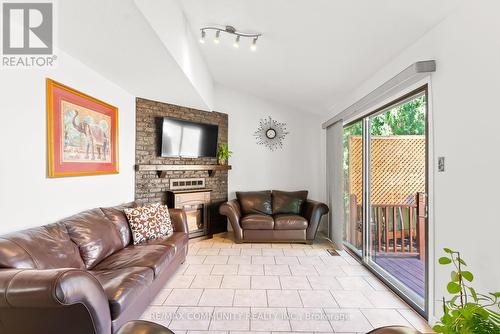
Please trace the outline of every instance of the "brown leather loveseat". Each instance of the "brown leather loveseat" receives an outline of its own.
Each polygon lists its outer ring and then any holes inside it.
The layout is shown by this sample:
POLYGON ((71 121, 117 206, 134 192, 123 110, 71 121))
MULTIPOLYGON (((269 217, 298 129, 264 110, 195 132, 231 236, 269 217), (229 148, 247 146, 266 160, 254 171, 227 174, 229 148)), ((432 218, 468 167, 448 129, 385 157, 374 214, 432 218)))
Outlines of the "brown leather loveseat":
POLYGON ((185 259, 187 251, 188 231, 185 213, 181 210, 170 210, 174 233, 168 237, 135 246, 131 244, 131 234, 126 217, 123 212, 124 207, 134 207, 135 203, 107 208, 97 208, 79 213, 56 223, 0 236, 0 334, 63 334, 109 334, 115 332, 127 321, 139 318, 154 297, 185 259))
POLYGON ((325 204, 307 199, 308 191, 289 192, 274 190, 272 191, 236 192, 237 199, 232 200, 221 205, 218 211, 223 215, 227 216, 233 229, 236 242, 295 242, 312 243, 316 235, 322 215, 328 214, 329 209, 325 204))

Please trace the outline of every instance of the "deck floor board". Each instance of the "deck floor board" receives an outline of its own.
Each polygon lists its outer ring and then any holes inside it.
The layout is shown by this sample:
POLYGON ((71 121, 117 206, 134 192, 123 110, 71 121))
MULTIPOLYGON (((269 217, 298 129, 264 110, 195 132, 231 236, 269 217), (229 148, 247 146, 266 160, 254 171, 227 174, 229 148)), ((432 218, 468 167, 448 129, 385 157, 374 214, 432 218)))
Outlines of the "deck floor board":
POLYGON ((415 257, 393 256, 386 254, 375 257, 375 262, 385 270, 400 281, 417 294, 423 297, 425 296, 425 267, 424 262, 415 257))

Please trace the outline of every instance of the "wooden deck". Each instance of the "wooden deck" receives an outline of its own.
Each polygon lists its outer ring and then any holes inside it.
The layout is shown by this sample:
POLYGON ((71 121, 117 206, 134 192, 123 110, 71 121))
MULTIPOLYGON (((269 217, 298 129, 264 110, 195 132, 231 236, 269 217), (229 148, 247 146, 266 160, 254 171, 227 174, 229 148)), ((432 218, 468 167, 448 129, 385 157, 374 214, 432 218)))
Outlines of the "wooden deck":
POLYGON ((425 297, 425 263, 417 257, 413 257, 400 255, 382 254, 378 254, 374 259, 376 263, 420 296, 425 297))

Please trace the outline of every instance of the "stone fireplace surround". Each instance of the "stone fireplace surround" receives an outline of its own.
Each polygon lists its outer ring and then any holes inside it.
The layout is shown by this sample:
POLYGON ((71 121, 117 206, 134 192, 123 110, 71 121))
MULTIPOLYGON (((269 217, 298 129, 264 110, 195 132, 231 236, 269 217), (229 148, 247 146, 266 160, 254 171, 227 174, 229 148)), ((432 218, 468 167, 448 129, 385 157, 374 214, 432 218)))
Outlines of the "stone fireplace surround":
MULTIPOLYGON (((160 156, 161 144, 161 117, 170 117, 197 122, 212 124, 217 124, 219 127, 218 144, 227 143, 228 137, 228 114, 216 112, 209 112, 140 98, 136 98, 136 139, 135 158, 136 166, 143 165, 217 165, 217 158, 169 158, 160 156)), ((227 219, 218 213, 218 208, 221 203, 227 201, 228 195, 227 183, 228 179, 228 171, 218 170, 210 176, 208 171, 181 171, 177 170, 163 172, 167 175, 161 179, 157 171, 140 171, 136 169, 135 178, 135 199, 140 202, 147 203, 161 202, 166 204, 167 198, 167 193, 170 189, 170 178, 182 179, 205 178, 205 187, 211 190, 211 203, 208 209, 209 226, 209 234, 223 232, 227 227, 227 219)))

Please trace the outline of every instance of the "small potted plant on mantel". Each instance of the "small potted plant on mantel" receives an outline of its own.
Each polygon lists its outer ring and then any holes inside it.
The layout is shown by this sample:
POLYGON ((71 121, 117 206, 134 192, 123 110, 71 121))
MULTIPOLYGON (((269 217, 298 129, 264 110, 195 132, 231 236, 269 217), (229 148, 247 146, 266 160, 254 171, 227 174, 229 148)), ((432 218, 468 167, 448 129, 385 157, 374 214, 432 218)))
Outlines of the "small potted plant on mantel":
POLYGON ((444 248, 445 253, 449 256, 440 257, 438 262, 442 265, 447 265, 452 264, 453 268, 450 281, 447 285, 447 290, 452 298, 446 301, 443 296, 443 315, 440 320, 433 328, 437 333, 454 334, 485 334, 500 333, 500 304, 499 300, 500 296, 500 292, 491 292, 487 294, 483 294, 476 292, 474 288, 468 284, 473 281, 474 277, 470 271, 464 270, 466 263, 461 257, 459 252, 454 251, 448 248, 444 248))
POLYGON ((219 165, 226 165, 228 161, 229 157, 231 157, 232 153, 232 151, 229 151, 227 143, 223 143, 221 144, 220 144, 218 149, 217 156, 219 165))

